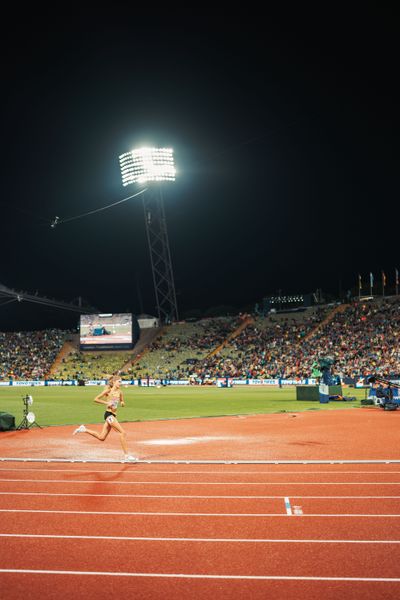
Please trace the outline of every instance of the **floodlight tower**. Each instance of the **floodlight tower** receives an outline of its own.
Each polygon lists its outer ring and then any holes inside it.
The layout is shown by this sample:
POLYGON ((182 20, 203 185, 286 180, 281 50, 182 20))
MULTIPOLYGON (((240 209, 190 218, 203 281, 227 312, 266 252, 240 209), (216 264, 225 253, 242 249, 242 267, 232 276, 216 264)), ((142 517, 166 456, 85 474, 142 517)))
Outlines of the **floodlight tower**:
POLYGON ((174 181, 176 172, 174 167, 173 150, 169 148, 153 148, 145 147, 122 154, 119 158, 123 185, 126 186, 133 183, 148 184, 147 190, 142 196, 145 222, 152 272, 158 316, 161 322, 169 322, 178 320, 178 312, 168 234, 161 184, 165 181, 174 181))

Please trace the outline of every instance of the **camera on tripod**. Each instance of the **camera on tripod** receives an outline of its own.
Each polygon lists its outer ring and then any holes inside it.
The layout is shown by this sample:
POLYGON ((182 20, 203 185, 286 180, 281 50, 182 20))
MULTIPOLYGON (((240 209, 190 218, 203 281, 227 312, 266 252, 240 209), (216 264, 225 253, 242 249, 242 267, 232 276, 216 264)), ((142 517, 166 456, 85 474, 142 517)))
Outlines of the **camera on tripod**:
POLYGON ((23 419, 20 424, 17 428, 17 430, 24 429, 28 429, 33 426, 42 427, 35 421, 35 414, 30 409, 33 403, 33 399, 31 395, 24 395, 23 398, 24 407, 23 414, 23 419))
POLYGON ((367 377, 367 382, 372 385, 377 384, 377 387, 375 391, 377 400, 379 406, 385 410, 390 411, 394 411, 398 409, 400 405, 400 400, 398 396, 394 397, 394 390, 399 390, 400 386, 394 383, 388 379, 383 378, 377 375, 372 375, 367 377))

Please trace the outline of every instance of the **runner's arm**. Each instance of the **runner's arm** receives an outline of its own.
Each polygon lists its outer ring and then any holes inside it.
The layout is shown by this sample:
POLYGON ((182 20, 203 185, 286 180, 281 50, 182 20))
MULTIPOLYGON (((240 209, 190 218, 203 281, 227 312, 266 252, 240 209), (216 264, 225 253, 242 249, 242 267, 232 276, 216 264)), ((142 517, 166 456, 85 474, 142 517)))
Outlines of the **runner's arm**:
POLYGON ((109 401, 105 399, 106 400, 102 400, 101 398, 108 395, 108 391, 106 390, 105 389, 102 393, 95 397, 94 402, 97 403, 107 405, 109 404, 109 401))

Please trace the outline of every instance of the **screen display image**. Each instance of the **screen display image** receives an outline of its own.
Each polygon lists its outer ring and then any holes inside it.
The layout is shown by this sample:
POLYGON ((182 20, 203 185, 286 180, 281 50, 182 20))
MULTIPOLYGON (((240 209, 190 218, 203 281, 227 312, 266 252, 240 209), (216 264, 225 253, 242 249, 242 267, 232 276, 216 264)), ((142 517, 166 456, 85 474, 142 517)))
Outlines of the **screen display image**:
POLYGON ((114 314, 81 315, 80 322, 80 342, 81 348, 103 348, 132 347, 133 340, 132 337, 132 314, 126 313, 116 313, 114 314))

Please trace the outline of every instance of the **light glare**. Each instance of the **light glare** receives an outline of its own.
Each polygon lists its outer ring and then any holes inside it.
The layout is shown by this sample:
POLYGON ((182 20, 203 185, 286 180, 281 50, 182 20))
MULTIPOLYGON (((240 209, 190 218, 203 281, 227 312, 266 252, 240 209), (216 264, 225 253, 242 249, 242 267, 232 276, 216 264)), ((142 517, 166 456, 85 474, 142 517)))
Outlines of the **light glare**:
POLYGON ((119 158, 122 178, 122 182, 124 186, 134 183, 145 183, 151 181, 174 181, 176 172, 174 165, 173 152, 173 148, 156 148, 145 147, 122 154, 119 158))

